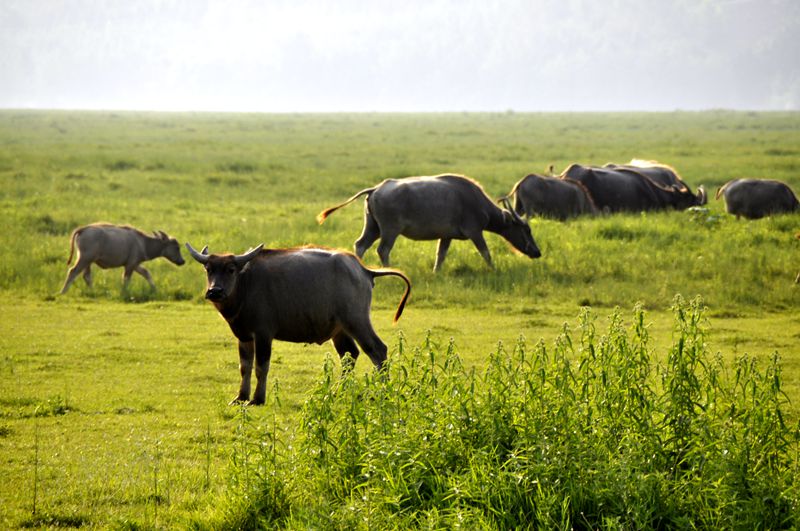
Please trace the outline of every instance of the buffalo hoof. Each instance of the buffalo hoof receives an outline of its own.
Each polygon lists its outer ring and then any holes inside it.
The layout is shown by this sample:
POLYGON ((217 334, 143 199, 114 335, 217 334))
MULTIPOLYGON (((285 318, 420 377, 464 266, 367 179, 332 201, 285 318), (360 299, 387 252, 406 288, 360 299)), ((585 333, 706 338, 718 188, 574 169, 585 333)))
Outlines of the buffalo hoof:
POLYGON ((264 399, 254 399, 247 402, 248 407, 249 406, 257 406, 266 404, 264 399))
POLYGON ((243 398, 239 396, 237 396, 237 397, 231 400, 228 405, 239 405, 243 404, 248 403, 248 397, 243 398))

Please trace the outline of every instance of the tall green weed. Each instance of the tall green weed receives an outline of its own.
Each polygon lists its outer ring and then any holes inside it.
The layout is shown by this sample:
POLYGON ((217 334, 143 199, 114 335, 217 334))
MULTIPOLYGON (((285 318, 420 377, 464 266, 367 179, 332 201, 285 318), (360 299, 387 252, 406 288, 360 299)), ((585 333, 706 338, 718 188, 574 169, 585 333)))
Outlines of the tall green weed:
POLYGON ((523 337, 511 349, 499 344, 482 372, 464 367, 454 342, 438 346, 429 338, 419 347, 409 348, 402 336, 384 372, 339 376, 330 358, 304 408, 291 444, 276 450, 268 434, 261 442, 274 450, 237 466, 260 470, 250 508, 232 491, 230 503, 267 513, 270 526, 351 529, 430 528, 787 528, 800 525, 800 484, 797 478, 798 426, 787 426, 783 419, 786 398, 781 391, 780 364, 777 354, 764 363, 744 356, 729 366, 711 352, 706 342, 707 323, 701 301, 675 300, 674 342, 662 363, 649 346, 647 316, 640 306, 633 311, 632 324, 626 325, 618 310, 600 334, 593 313, 583 310, 575 330, 567 327, 551 347, 541 342, 530 347, 523 337))

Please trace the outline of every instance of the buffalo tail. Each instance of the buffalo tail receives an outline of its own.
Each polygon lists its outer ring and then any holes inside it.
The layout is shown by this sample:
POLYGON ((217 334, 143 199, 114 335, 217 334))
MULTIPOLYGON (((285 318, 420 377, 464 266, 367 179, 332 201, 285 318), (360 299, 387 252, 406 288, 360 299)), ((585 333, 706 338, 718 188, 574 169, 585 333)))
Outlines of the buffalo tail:
POLYGON ((362 190, 354 195, 344 202, 340 204, 324 210, 317 215, 317 220, 319 224, 322 224, 327 217, 329 215, 336 210, 345 206, 352 202, 362 195, 371 194, 378 187, 374 187, 362 190))
POLYGON ((367 269, 373 277, 388 276, 397 276, 404 280, 406 284, 406 289, 397 309, 393 320, 393 324, 397 323, 397 322, 401 316, 407 301, 410 295, 411 285, 411 281, 403 272, 393 269, 384 268, 380 269, 367 269))

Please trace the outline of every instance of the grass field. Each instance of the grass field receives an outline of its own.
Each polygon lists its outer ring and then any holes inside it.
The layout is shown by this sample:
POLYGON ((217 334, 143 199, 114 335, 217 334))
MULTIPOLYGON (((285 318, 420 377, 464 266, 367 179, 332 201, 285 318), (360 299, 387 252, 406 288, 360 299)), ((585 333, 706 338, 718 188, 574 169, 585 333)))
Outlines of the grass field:
MULTIPOLYGON (((388 177, 456 172, 478 179, 491 196, 502 196, 525 174, 574 163, 601 164, 645 157, 673 165, 693 188, 703 183, 711 194, 731 177, 779 178, 800 192, 800 113, 701 112, 600 114, 454 114, 262 115, 0 111, 0 206, 5 230, 0 235, 0 454, 0 526, 81 526, 134 528, 207 527, 221 520, 219 497, 234 490, 249 426, 267 426, 286 449, 298 440, 331 346, 276 343, 269 385, 272 404, 245 410, 227 405, 239 383, 234 340, 222 319, 203 301, 204 273, 194 261, 180 268, 159 259, 148 265, 158 288, 153 293, 138 275, 122 294, 120 270, 96 271, 92 290, 79 278, 65 296, 56 296, 66 275, 70 230, 79 225, 100 220, 164 231, 199 248, 240 252, 263 241, 269 248, 310 243, 350 249, 362 226, 360 202, 334 214, 321 227, 314 219, 320 210, 388 177)), ((746 353, 765 367, 774 352, 780 357, 787 426, 797 423, 800 392, 800 286, 793 282, 800 269, 800 217, 796 214, 753 221, 735 220, 712 198, 705 213, 670 212, 584 218, 565 223, 534 219, 530 226, 544 257, 534 261, 513 253, 499 237, 486 236, 498 269, 489 271, 469 242, 454 242, 441 274, 432 274, 436 243, 399 240, 391 257, 413 279, 412 299, 397 327, 389 323, 404 286, 393 279, 377 280, 372 321, 394 354, 402 344, 443 352, 452 340, 463 364, 482 372, 501 341, 510 352, 522 335, 528 345, 552 345, 565 329, 578 330, 581 307, 590 306, 602 332, 617 306, 629 328, 637 302, 645 309, 653 359, 665 363, 676 336, 672 307, 675 295, 704 300, 707 351, 732 365, 746 353)), ((370 374, 367 360, 358 361, 358 375, 370 374)), ((370 266, 379 263, 373 248, 364 257, 370 266)))

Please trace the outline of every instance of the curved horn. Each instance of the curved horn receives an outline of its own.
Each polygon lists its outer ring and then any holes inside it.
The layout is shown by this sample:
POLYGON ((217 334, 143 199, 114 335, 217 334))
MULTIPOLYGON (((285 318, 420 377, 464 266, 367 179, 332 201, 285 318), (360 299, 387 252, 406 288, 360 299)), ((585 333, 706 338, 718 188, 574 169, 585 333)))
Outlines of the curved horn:
POLYGON ((707 204, 708 200, 707 192, 706 191, 704 186, 700 185, 697 190, 698 190, 697 194, 699 205, 703 205, 707 204))
POLYGON ((208 246, 204 247, 202 252, 198 252, 191 246, 189 242, 186 242, 185 246, 193 258, 200 263, 205 265, 208 261, 209 257, 208 252, 208 246))
POLYGON ((502 198, 498 201, 501 201, 505 211, 507 211, 511 217, 512 223, 523 224, 527 224, 517 213, 512 206, 510 201, 507 196, 504 198, 502 198))
POLYGON ((521 220, 520 216, 516 213, 510 200, 508 196, 504 197, 506 198, 502 198, 502 203, 505 208, 506 209, 517 219, 521 220))
POLYGON ((259 254, 263 247, 263 243, 248 251, 242 255, 235 256, 234 260, 238 267, 242 267, 254 258, 259 254))

